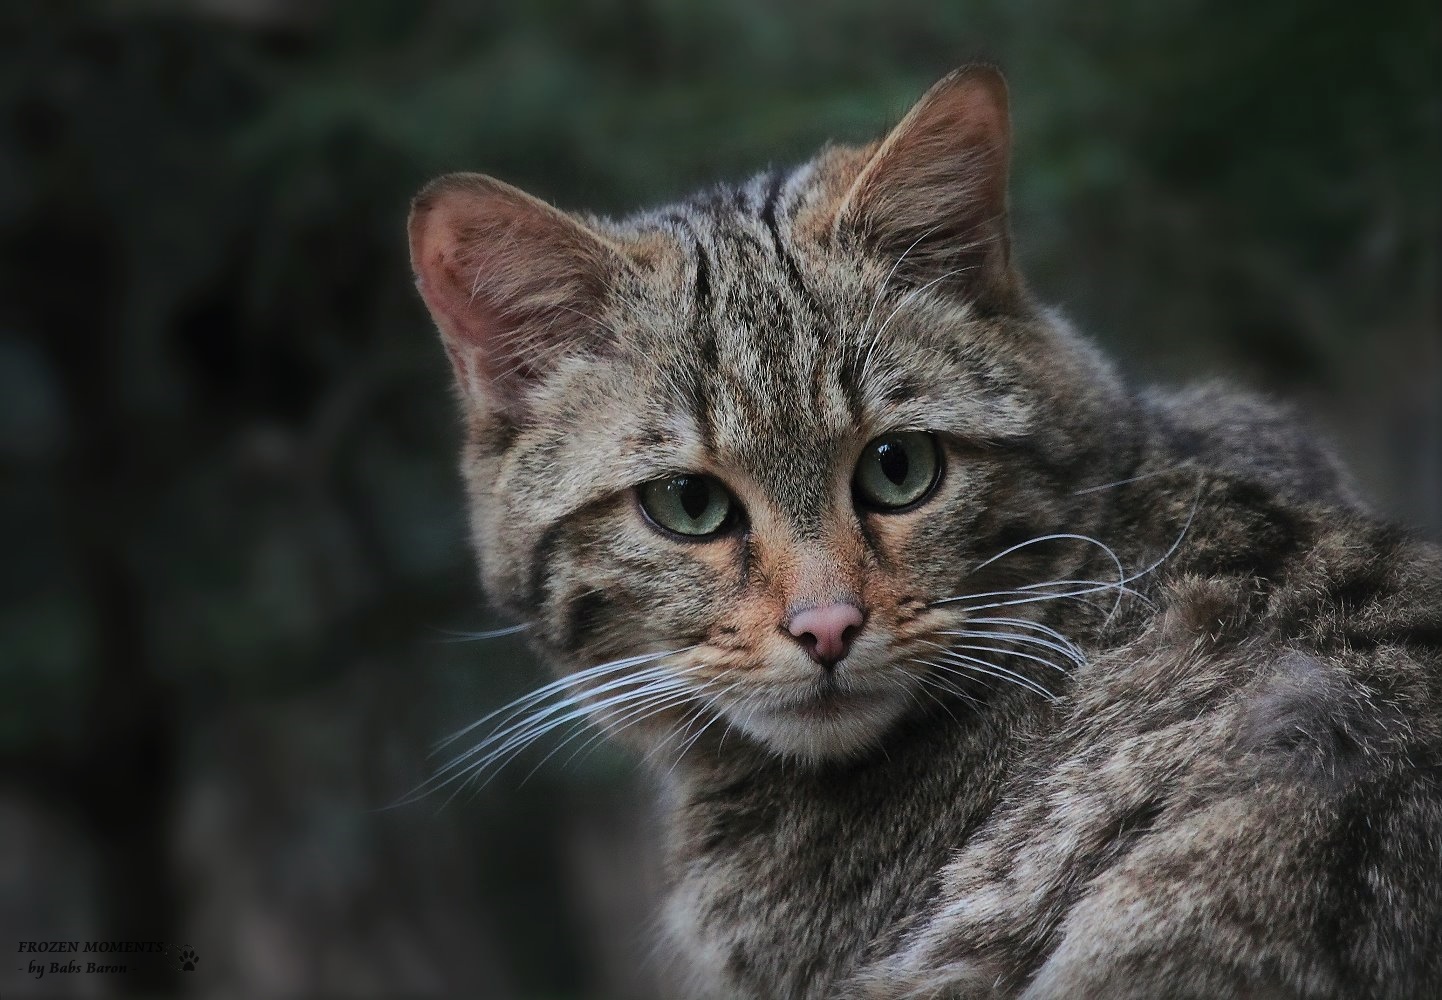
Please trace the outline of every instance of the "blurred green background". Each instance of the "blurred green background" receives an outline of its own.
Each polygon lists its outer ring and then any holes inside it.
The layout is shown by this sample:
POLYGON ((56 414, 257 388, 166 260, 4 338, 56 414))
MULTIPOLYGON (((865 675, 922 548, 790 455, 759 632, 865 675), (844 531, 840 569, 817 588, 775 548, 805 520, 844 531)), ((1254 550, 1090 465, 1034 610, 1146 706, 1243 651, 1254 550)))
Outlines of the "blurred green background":
POLYGON ((137 994, 665 998, 679 988, 634 957, 654 894, 653 830, 632 764, 610 751, 505 773, 481 793, 386 809, 427 775, 430 744, 542 678, 517 641, 462 642, 449 633, 498 626, 481 605, 465 541, 448 370, 409 281, 402 228, 409 196, 434 173, 461 168, 489 171, 566 206, 616 212, 807 155, 825 140, 875 137, 945 70, 978 57, 1000 62, 1010 75, 1017 128, 1015 226, 1021 259, 1040 295, 1062 306, 1140 379, 1232 378, 1296 402, 1342 449, 1379 506, 1434 536, 1442 532, 1442 346, 1439 342, 1439 9, 1434 0, 1272 2, 983 0, 960 3, 625 0, 519 3, 238 0, 88 3, 0 2, 0 561, 0 949, 31 939, 151 939, 192 944, 201 958, 195 975, 140 962, 126 975, 31 978, 0 964, 0 996, 137 994))

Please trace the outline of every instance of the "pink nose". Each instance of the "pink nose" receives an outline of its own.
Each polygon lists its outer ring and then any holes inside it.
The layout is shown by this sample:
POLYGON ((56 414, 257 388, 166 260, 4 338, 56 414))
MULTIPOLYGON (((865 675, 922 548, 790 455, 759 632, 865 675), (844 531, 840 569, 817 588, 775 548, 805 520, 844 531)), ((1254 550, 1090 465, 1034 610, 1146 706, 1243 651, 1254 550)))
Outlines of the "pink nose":
POLYGON ((862 611, 853 604, 839 602, 804 610, 794 615, 787 624, 787 629, 816 662, 829 669, 846 656, 853 641, 860 632, 865 620, 862 611))

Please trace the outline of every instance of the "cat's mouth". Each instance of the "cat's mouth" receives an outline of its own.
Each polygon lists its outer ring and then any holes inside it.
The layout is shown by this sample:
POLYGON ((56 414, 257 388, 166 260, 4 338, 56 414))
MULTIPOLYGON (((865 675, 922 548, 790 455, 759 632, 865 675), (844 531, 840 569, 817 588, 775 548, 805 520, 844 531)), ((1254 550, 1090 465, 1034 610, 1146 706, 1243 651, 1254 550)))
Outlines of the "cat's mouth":
POLYGON ((750 705, 732 715, 735 723, 778 753, 803 759, 817 760, 854 755, 874 746, 904 711, 908 703, 905 692, 893 686, 843 685, 830 678, 788 698, 769 700, 763 705, 750 705))
POLYGON ((806 696, 780 707, 779 711, 801 718, 828 718, 857 710, 870 698, 875 697, 873 692, 843 689, 834 682, 828 681, 806 696))

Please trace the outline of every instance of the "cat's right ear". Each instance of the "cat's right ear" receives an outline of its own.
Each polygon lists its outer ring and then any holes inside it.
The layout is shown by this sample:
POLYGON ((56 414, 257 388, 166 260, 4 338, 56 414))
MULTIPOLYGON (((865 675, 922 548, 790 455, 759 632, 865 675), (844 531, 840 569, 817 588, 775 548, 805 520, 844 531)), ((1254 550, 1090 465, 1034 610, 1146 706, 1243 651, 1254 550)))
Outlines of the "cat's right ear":
POLYGON ((1007 87, 1001 73, 990 65, 972 65, 953 72, 933 86, 874 150, 849 185, 833 217, 836 232, 855 238, 888 263, 895 279, 909 284, 946 283, 983 302, 1002 308, 1013 299, 1019 284, 1010 260, 1007 196, 1011 140, 1007 87))
POLYGON ((546 203, 496 179, 476 174, 451 174, 432 182, 414 200, 408 225, 411 262, 417 286, 440 333, 467 403, 500 416, 515 418, 523 407, 528 387, 563 356, 597 348, 604 337, 595 317, 626 263, 618 249, 599 234, 546 203))

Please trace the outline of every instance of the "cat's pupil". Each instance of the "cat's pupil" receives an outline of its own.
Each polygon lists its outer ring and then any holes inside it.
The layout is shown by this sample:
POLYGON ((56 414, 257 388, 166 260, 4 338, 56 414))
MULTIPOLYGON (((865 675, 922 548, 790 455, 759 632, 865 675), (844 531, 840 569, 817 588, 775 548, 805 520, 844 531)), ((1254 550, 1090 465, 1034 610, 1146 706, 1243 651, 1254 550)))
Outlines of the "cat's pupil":
POLYGON ((891 482, 899 486, 906 482, 909 466, 909 462, 905 449, 892 442, 885 442, 877 446, 878 462, 883 473, 891 482))
POLYGON ((678 477, 673 488, 683 510, 692 520, 699 520, 710 504, 710 492, 704 480, 696 477, 678 477))

